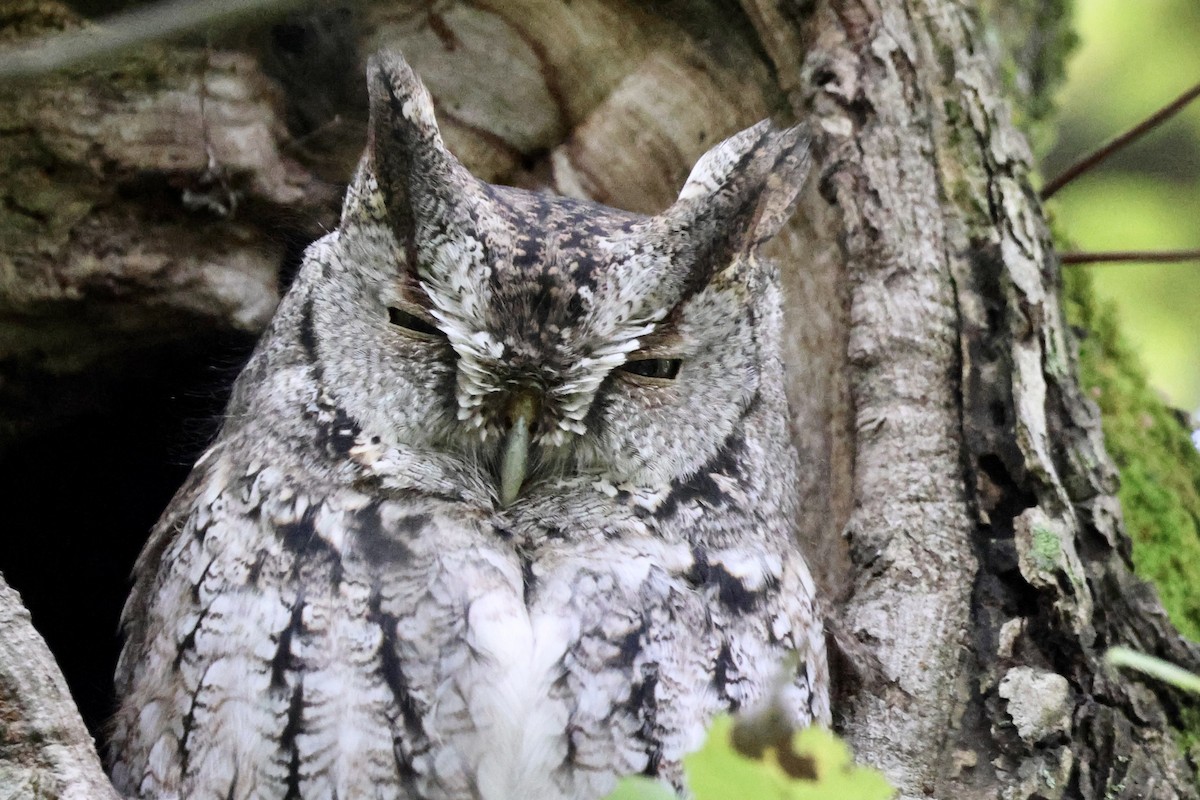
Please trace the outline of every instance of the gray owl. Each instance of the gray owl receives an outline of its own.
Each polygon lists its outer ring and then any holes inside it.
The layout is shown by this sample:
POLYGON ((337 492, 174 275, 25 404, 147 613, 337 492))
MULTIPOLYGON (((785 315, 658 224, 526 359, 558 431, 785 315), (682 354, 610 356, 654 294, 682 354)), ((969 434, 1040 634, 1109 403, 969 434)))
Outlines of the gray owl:
POLYGON ((780 292, 776 270, 754 254, 790 214, 808 165, 804 135, 761 123, 720 144, 699 161, 674 205, 655 217, 480 182, 445 149, 427 90, 399 56, 381 56, 368 69, 371 116, 368 147, 347 194, 339 228, 309 247, 298 276, 233 390, 222 430, 167 509, 140 558, 123 622, 126 641, 116 677, 121 701, 112 736, 114 782, 137 798, 400 798, 408 800, 590 800, 603 797, 623 774, 652 775, 684 791, 680 758, 700 745, 712 716, 776 696, 798 725, 829 719, 827 665, 812 579, 793 538, 795 470, 782 380, 780 292))

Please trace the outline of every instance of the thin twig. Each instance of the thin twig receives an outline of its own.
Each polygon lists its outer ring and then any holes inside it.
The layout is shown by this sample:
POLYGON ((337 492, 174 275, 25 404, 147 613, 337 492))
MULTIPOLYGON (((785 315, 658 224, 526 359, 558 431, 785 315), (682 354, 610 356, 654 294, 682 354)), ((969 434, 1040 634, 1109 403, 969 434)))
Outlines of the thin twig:
POLYGON ((1119 251, 1097 252, 1069 252, 1061 254, 1060 258, 1061 264, 1082 264, 1128 262, 1171 263, 1193 261, 1200 261, 1200 249, 1192 250, 1166 251, 1119 251))
POLYGON ((1180 111, 1200 95, 1200 82, 1166 105, 1137 125, 1076 162, 1046 184, 1040 192, 1041 200, 1047 200, 1062 188, 1082 174, 1090 170, 1118 151, 1159 125, 1180 111))
POLYGON ((81 29, 49 35, 0 52, 0 78, 8 79, 37 76, 101 56, 111 55, 132 46, 162 39, 197 29, 230 23, 238 18, 266 12, 277 12, 288 6, 297 4, 300 0, 225 0, 221 2, 198 2, 194 0, 170 0, 151 6, 117 14, 81 29))

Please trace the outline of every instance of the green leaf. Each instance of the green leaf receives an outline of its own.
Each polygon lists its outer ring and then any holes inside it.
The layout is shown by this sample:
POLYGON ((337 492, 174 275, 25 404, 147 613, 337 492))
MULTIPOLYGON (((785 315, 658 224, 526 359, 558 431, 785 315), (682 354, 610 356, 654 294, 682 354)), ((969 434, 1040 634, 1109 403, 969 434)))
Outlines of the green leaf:
POLYGON ((748 800, 770 800, 787 797, 787 775, 767 762, 749 759, 733 749, 731 737, 734 722, 727 715, 715 719, 702 749, 684 758, 684 764, 690 787, 698 800, 732 800, 739 797, 748 800))
MULTIPOLYGON (((760 757, 746 756, 733 746, 734 721, 727 715, 715 719, 703 748, 683 759, 688 784, 696 800, 887 800, 895 793, 882 774, 874 769, 856 766, 846 745, 828 730, 814 726, 795 733, 776 745, 764 747, 760 757)), ((676 800, 676 794, 662 784, 641 777, 625 778, 605 800, 676 800)))
POLYGON ((683 759, 689 784, 697 800, 885 800, 893 795, 893 790, 881 773, 873 769, 855 766, 847 746, 830 732, 820 727, 810 727, 796 733, 781 747, 766 748, 761 758, 749 758, 733 748, 731 737, 734 723, 728 716, 715 720, 703 749, 683 759))

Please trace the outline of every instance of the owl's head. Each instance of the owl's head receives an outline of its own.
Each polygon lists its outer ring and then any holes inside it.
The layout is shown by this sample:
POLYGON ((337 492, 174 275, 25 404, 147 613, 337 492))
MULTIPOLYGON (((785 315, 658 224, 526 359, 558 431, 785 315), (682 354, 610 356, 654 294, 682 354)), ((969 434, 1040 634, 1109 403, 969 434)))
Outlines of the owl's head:
POLYGON ((369 146, 350 190, 339 231, 313 246, 298 281, 310 302, 308 336, 327 396, 365 432, 387 446, 460 458, 464 468, 484 472, 504 506, 550 479, 604 475, 614 484, 656 487, 692 474, 715 456, 757 399, 764 372, 778 371, 776 279, 770 267, 753 258, 756 249, 779 229, 793 206, 807 167, 806 139, 798 129, 778 130, 764 122, 734 136, 701 157, 674 204, 658 216, 643 216, 582 201, 487 184, 473 177, 444 146, 429 93, 402 58, 385 55, 373 59, 368 72, 371 120, 369 146))

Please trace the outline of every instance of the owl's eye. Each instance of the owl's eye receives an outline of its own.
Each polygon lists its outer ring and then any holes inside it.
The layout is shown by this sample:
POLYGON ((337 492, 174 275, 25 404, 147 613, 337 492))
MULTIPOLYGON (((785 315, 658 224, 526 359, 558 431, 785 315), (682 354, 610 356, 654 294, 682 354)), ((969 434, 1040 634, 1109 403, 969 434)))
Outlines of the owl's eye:
POLYGON ((394 306, 388 306, 388 312, 389 322, 411 333, 419 334, 425 337, 443 337, 443 332, 424 319, 394 306))
POLYGON ((681 359, 652 358, 629 361, 622 365, 619 369, 626 373, 643 377, 670 380, 676 378, 681 366, 681 359))

